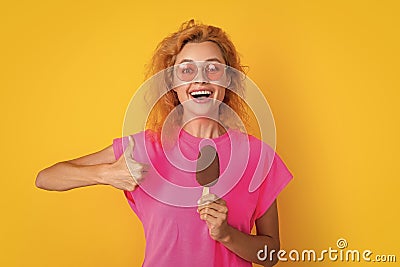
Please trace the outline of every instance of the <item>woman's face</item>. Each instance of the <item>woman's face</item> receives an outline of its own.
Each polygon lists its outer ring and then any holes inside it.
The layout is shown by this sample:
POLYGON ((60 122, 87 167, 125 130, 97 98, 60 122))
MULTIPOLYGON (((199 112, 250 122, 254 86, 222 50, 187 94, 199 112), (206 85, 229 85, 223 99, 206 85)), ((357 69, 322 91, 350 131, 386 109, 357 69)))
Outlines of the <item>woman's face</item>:
MULTIPOLYGON (((211 102, 222 102, 225 96, 225 88, 216 84, 211 83, 207 81, 208 79, 205 75, 204 67, 205 69, 213 74, 216 64, 226 64, 219 47, 213 42, 207 41, 200 43, 187 43, 177 56, 175 64, 178 69, 180 64, 187 63, 195 67, 196 69, 196 64, 191 64, 195 62, 208 62, 206 63, 202 63, 197 65, 198 68, 196 77, 193 82, 178 86, 174 90, 177 94, 180 102, 186 111, 189 107, 193 113, 204 113, 211 102)), ((180 69, 180 74, 185 75, 190 71, 185 69, 180 69)), ((176 72, 174 78, 177 79, 176 72)))

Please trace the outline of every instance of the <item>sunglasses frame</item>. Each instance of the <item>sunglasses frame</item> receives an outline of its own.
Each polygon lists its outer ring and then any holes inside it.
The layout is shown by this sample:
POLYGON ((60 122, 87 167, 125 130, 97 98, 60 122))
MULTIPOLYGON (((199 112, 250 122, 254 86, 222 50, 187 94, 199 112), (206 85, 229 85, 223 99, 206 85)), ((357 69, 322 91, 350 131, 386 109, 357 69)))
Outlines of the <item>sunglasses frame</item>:
POLYGON ((178 78, 181 81, 185 83, 198 82, 217 82, 222 80, 225 75, 226 77, 226 71, 228 67, 228 66, 219 62, 211 61, 191 61, 189 62, 184 62, 173 66, 174 77, 178 78), (187 80, 183 79, 178 74, 177 70, 180 66, 184 66, 185 65, 195 65, 196 67, 196 71, 193 78, 191 80, 187 80), (209 65, 214 65, 221 66, 223 70, 221 76, 217 79, 210 79, 209 75, 206 70, 209 65), (201 79, 199 79, 199 68, 201 68, 202 75, 201 79))

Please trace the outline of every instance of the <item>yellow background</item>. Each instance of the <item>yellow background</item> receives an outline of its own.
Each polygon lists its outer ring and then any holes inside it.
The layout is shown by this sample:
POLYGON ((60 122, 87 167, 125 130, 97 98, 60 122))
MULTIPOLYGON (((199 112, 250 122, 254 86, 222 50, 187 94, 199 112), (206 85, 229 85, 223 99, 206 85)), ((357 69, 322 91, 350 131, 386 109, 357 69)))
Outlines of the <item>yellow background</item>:
MULTIPOLYGON (((396 254, 399 259, 399 155, 399 12, 398 1, 162 1, 37 1, 3 1, 0 5, 1 67, 0 71, 1 147, 1 176, 0 266, 139 266, 143 259, 145 244, 141 224, 128 206, 121 191, 103 186, 84 188, 62 193, 41 191, 33 186, 37 171, 56 162, 73 158, 99 150, 111 143, 112 139, 121 135, 124 113, 131 97, 143 80, 143 70, 158 42, 168 34, 176 30, 183 21, 193 18, 222 27, 228 32, 242 55, 244 65, 250 66, 249 75, 263 91, 274 113, 277 130, 277 150, 296 178, 282 193, 279 201, 282 249, 336 249, 336 240, 341 237, 346 238, 350 249, 369 249, 378 254, 396 254)), ((289 263, 277 266, 321 266, 314 263, 289 263)), ((330 263, 326 260, 322 265, 343 266, 343 262, 330 263)), ((348 263, 349 266, 364 266, 365 263, 348 263)))

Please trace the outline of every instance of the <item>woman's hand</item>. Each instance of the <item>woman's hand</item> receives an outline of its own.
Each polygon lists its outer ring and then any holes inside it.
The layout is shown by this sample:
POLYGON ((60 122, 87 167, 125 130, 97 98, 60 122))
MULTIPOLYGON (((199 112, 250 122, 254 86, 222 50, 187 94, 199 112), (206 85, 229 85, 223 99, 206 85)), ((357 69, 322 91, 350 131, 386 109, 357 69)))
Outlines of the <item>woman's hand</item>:
POLYGON ((138 184, 147 172, 148 166, 137 162, 132 158, 132 154, 134 147, 134 140, 129 136, 129 145, 125 150, 123 155, 116 161, 114 155, 113 146, 111 145, 104 149, 95 153, 71 160, 57 163, 39 172, 36 179, 36 186, 42 189, 54 191, 64 191, 80 187, 103 184, 110 185, 118 189, 131 191, 135 189, 138 184))
POLYGON ((135 161, 132 156, 135 145, 134 140, 128 135, 129 141, 129 145, 125 150, 122 156, 114 163, 110 164, 103 176, 103 183, 110 185, 118 189, 130 191, 133 191, 137 186, 143 179, 148 170, 148 165, 135 161))
POLYGON ((216 241, 223 242, 229 239, 229 233, 230 227, 227 222, 228 209, 226 203, 223 199, 219 199, 215 194, 209 194, 202 197, 199 201, 199 206, 197 210, 200 215, 200 219, 206 221, 209 231, 210 237, 216 241))

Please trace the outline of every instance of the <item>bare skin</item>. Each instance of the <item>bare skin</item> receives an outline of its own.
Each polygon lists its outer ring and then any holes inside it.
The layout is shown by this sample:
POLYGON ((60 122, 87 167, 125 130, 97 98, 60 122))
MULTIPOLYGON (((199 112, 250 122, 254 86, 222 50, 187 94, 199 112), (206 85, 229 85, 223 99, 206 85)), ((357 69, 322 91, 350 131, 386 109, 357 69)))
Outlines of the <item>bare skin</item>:
POLYGON ((101 151, 72 160, 68 161, 60 162, 41 171, 39 173, 36 179, 36 186, 39 188, 52 191, 64 191, 76 188, 94 185, 110 185, 118 189, 123 190, 133 191, 144 176, 147 166, 137 162, 132 157, 130 151, 133 152, 134 146, 133 139, 129 138, 129 145, 125 151, 123 156, 116 160, 114 154, 112 146, 109 146, 101 151), (127 167, 128 162, 132 174, 127 167))
MULTIPOLYGON (((183 121, 190 121, 182 127, 193 136, 205 138, 213 138, 218 137, 221 133, 220 126, 216 120, 204 118, 198 118, 199 114, 194 113, 195 111, 200 112, 204 112, 202 115, 208 116, 212 118, 217 116, 212 112, 214 111, 197 109, 193 110, 189 107, 192 107, 191 103, 194 98, 189 94, 193 90, 207 90, 212 92, 212 94, 209 98, 215 99, 219 101, 223 101, 225 94, 225 88, 214 84, 203 82, 196 82, 188 85, 180 86, 174 89, 177 93, 180 103, 183 103, 184 108, 183 121), (190 103, 187 105, 184 103, 190 103)), ((219 48, 215 43, 209 42, 205 42, 201 43, 190 43, 186 44, 177 56, 176 61, 177 64, 184 62, 199 61, 207 61, 225 64, 225 62, 219 48)))
MULTIPOLYGON (((115 160, 113 148, 109 146, 98 152, 75 159, 57 163, 39 172, 36 181, 36 186, 45 190, 64 191, 76 188, 95 185, 109 185, 121 190, 133 191, 145 176, 147 169, 146 165, 135 161, 131 155, 134 148, 134 142, 130 139, 129 146, 118 160, 115 160), (128 170, 127 163, 130 167, 128 170)), ((230 250, 245 260, 266 266, 273 266, 277 261, 276 257, 271 261, 260 262, 257 258, 257 252, 267 245, 269 250, 274 250, 278 251, 280 246, 277 204, 275 200, 266 213, 256 220, 257 235, 246 234, 231 226, 227 223, 228 211, 225 201, 214 195, 209 194, 200 199, 198 210, 200 218, 207 224, 211 238, 221 243, 230 250)), ((202 61, 215 60, 221 63, 225 63, 219 47, 214 42, 204 42, 202 43, 188 43, 177 56, 176 62, 185 61, 202 61)), ((205 138, 213 138, 221 135, 221 129, 217 121, 202 118, 192 120, 183 126, 185 130, 194 136, 205 138)), ((194 87, 204 88, 213 92, 211 97, 220 101, 224 100, 225 88, 205 83, 193 83, 188 86, 182 86, 175 89, 181 103, 191 99, 190 90, 197 89, 194 87)), ((184 116, 191 116, 192 110, 184 110, 184 116)))

